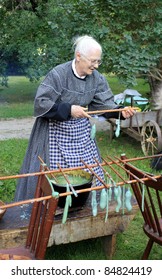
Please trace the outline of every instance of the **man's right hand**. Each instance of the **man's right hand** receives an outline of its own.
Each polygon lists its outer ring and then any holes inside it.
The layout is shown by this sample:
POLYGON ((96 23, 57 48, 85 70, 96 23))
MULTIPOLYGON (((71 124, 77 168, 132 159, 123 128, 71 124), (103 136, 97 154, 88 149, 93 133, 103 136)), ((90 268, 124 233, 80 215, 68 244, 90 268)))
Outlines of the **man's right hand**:
POLYGON ((84 117, 86 118, 90 118, 90 114, 89 116, 86 112, 87 108, 81 107, 83 106, 76 105, 72 105, 71 108, 71 116, 74 118, 84 118, 84 117))

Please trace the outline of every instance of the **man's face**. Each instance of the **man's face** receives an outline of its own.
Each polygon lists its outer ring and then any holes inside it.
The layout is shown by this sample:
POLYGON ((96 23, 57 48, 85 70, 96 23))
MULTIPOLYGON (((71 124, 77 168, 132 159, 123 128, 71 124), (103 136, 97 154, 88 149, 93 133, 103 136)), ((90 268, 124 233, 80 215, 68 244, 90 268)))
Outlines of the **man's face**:
POLYGON ((77 73, 81 76, 91 75, 94 69, 97 69, 98 67, 101 63, 101 51, 97 49, 93 49, 95 50, 90 51, 85 55, 78 53, 76 58, 77 62, 78 68, 79 73, 77 73))

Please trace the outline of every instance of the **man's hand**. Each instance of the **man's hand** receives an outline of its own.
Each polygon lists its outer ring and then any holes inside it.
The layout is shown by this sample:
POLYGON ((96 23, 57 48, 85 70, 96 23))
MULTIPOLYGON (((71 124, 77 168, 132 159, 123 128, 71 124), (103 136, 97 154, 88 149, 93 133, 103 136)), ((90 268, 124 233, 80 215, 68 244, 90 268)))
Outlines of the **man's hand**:
POLYGON ((72 105, 71 108, 71 116, 74 118, 82 118, 87 117, 85 118, 90 118, 90 114, 89 116, 85 111, 88 109, 83 107, 82 107, 78 105, 72 105))
POLYGON ((127 119, 133 116, 136 112, 135 110, 134 110, 130 107, 126 107, 123 109, 126 109, 122 111, 122 116, 126 119, 127 119))

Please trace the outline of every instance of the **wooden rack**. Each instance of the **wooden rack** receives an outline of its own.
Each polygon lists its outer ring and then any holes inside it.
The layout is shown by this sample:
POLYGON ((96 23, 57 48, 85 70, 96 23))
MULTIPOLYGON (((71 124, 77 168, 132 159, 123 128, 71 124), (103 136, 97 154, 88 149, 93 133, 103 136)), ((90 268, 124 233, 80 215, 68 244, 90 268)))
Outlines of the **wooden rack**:
MULTIPOLYGON (((56 214, 48 246, 63 244, 94 238, 101 237, 103 241, 103 246, 106 253, 110 259, 115 249, 116 235, 117 233, 125 231, 139 209, 135 199, 133 198, 132 203, 133 207, 131 212, 125 211, 124 216, 121 210, 119 213, 115 213, 115 203, 113 200, 109 206, 109 216, 107 222, 105 222, 105 211, 98 209, 98 213, 96 217, 93 216, 91 208, 88 204, 81 209, 70 209, 68 217, 66 224, 62 224, 62 211, 58 207, 56 214)), ((28 216, 32 203, 35 201, 45 200, 51 198, 51 194, 47 196, 34 198, 17 202, 12 202, 0 208, 6 208, 7 210, 3 218, 0 222, 0 238, 1 242, 0 249, 21 245, 25 242, 29 220, 28 216)), ((117 171, 117 167, 123 171, 124 163, 138 161, 160 156, 162 155, 156 156, 134 158, 123 160, 115 157, 114 159, 107 157, 103 159, 102 163, 95 162, 92 166, 82 162, 82 166, 71 168, 63 168, 63 172, 80 169, 87 169, 97 177, 92 171, 94 167, 100 166, 106 176, 110 179, 111 175, 106 171, 110 168, 112 172, 116 172, 116 177, 118 178, 118 182, 116 182, 116 186, 120 186, 129 185, 133 182, 150 180, 155 180, 162 175, 151 176, 144 171, 143 178, 138 178, 132 175, 130 180, 121 175, 120 171, 117 171)), ((55 170, 47 170, 28 174, 22 174, 6 176, 1 176, 0 180, 7 180, 16 179, 29 176, 41 176, 56 175, 60 170, 59 168, 55 170)), ((90 188, 78 190, 77 194, 84 192, 92 192, 92 190, 101 190, 104 188, 108 188, 111 186, 109 183, 101 181, 101 186, 94 186, 90 188)), ((60 197, 66 196, 74 193, 70 192, 62 193, 59 194, 60 197)))

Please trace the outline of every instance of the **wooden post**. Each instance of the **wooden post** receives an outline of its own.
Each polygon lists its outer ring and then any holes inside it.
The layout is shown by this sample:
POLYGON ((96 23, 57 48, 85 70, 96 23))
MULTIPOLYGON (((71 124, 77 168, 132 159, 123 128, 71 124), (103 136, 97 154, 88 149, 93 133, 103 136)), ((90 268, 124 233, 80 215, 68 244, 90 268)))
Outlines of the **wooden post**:
POLYGON ((112 259, 112 257, 115 251, 116 245, 116 236, 115 234, 111 234, 113 235, 105 236, 101 237, 103 248, 104 251, 107 258, 108 259, 112 259))

